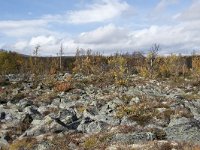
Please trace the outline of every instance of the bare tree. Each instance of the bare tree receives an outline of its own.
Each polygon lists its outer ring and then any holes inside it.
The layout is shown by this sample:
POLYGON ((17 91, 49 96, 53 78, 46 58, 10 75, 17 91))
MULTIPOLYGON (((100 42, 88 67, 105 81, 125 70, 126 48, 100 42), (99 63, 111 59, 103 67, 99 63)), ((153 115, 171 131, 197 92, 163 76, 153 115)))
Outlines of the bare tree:
POLYGON ((149 53, 150 62, 150 66, 153 67, 154 62, 158 54, 158 52, 160 48, 160 46, 158 44, 154 44, 150 50, 149 53))
POLYGON ((38 46, 37 44, 33 52, 33 55, 37 57, 38 55, 39 48, 41 47, 38 43, 38 46))
POLYGON ((37 66, 38 62, 37 63, 38 59, 37 61, 38 52, 41 46, 39 44, 37 45, 36 45, 33 51, 33 56, 34 62, 32 61, 32 57, 30 57, 31 67, 32 65, 31 70, 32 72, 36 73, 37 70, 38 72, 38 64, 37 66))
POLYGON ((60 66, 60 70, 62 70, 62 57, 64 53, 63 50, 63 44, 61 42, 59 53, 60 62, 59 60, 60 64, 59 62, 60 66))
POLYGON ((158 44, 154 44, 151 48, 148 54, 147 60, 148 58, 149 69, 151 76, 152 76, 155 69, 155 64, 156 66, 155 61, 158 55, 159 49, 160 51, 160 46, 158 44))

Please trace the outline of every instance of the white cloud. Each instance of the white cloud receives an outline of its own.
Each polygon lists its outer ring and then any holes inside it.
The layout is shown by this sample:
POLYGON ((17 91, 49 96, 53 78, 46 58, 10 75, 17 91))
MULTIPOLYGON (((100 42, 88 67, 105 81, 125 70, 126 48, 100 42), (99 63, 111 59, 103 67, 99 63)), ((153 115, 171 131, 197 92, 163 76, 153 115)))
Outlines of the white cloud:
POLYGON ((77 46, 77 44, 75 44, 74 40, 70 39, 66 37, 63 39, 53 36, 54 35, 49 36, 39 35, 41 36, 36 36, 29 39, 30 40, 26 39, 17 41, 15 44, 7 46, 8 49, 13 49, 17 51, 18 52, 25 54, 32 55, 33 53, 34 48, 38 45, 40 45, 39 54, 40 55, 49 56, 51 55, 56 56, 59 51, 60 47, 61 42, 62 43, 64 48, 65 55, 71 55, 75 53, 77 46))
POLYGON ((131 7, 125 1, 117 0, 103 0, 99 2, 91 4, 92 5, 87 6, 87 8, 82 10, 72 11, 68 14, 69 16, 68 22, 76 24, 84 23, 101 22, 109 20, 120 16, 123 12, 128 11, 128 9, 131 7))
POLYGON ((160 2, 156 5, 155 10, 155 12, 159 13, 157 12, 162 12, 164 10, 169 6, 173 4, 175 4, 180 0, 160 0, 160 2))
MULTIPOLYGON (((145 24, 146 28, 142 27, 136 30, 127 25, 131 28, 127 28, 124 26, 119 26, 112 24, 101 26, 93 30, 87 32, 83 32, 75 36, 69 38, 68 33, 60 33, 55 29, 50 29, 51 23, 69 23, 78 24, 96 22, 106 22, 106 21, 117 17, 129 10, 130 6, 125 1, 119 0, 103 0, 99 3, 97 0, 93 3, 82 10, 69 12, 61 15, 48 15, 41 17, 43 19, 30 20, 8 21, 0 21, 0 34, 9 38, 17 39, 17 42, 11 43, 4 40, 0 39, 4 44, 0 44, 0 48, 5 47, 12 50, 13 49, 26 54, 32 54, 32 51, 37 44, 41 44, 40 55, 56 55, 59 51, 61 40, 64 46, 64 51, 66 55, 71 55, 75 53, 77 47, 88 49, 88 48, 108 54, 122 50, 124 51, 139 50, 147 51, 154 43, 160 44, 162 49, 161 53, 165 53, 191 51, 200 49, 199 42, 200 44, 200 8, 200 1, 196 0, 185 12, 180 12, 173 17, 185 20, 174 25, 167 25, 165 21, 162 25, 155 25, 145 24)), ((160 11, 172 4, 178 2, 178 0, 160 0, 159 4, 156 7, 156 11, 160 11)))
POLYGON ((142 50, 146 51, 150 48, 152 44, 156 43, 161 45, 161 53, 168 53, 181 52, 186 53, 186 52, 190 53, 194 49, 199 49, 200 51, 200 46, 198 46, 200 42, 200 37, 197 35, 200 35, 200 21, 194 21, 189 23, 182 23, 175 25, 163 25, 161 26, 153 25, 148 28, 136 30, 130 30, 132 29, 126 30, 121 27, 117 27, 113 25, 104 26, 93 31, 88 32, 80 34, 78 43, 74 43, 80 45, 84 48, 91 48, 97 50, 103 51, 108 50, 108 52, 114 52, 122 50, 142 50))
POLYGON ((2 34, 11 37, 17 37, 19 38, 25 36, 33 36, 37 34, 46 33, 53 33, 46 29, 48 22, 49 21, 43 20, 37 19, 39 20, 18 20, 14 21, 12 20, 4 21, 0 21, 0 34, 2 34))
POLYGON ((88 32, 84 32, 80 34, 76 42, 78 43, 82 42, 88 44, 96 44, 107 43, 107 44, 115 42, 119 42, 119 39, 127 39, 127 32, 124 28, 116 27, 115 25, 111 24, 101 27, 98 28, 92 31, 88 32))
POLYGON ((48 23, 44 20, 43 20, 37 19, 39 20, 19 20, 13 21, 15 20, 0 21, 0 29, 13 29, 21 27, 32 26, 36 27, 39 26, 43 26, 47 24, 48 23))
POLYGON ((31 52, 37 44, 41 45, 40 51, 39 55, 56 55, 59 51, 61 40, 64 46, 64 51, 65 55, 70 55, 75 54, 77 47, 87 49, 92 49, 97 51, 104 52, 104 54, 110 54, 118 51, 127 52, 125 51, 141 50, 145 52, 152 46, 152 44, 156 43, 161 45, 161 51, 160 53, 164 54, 168 53, 168 54, 177 52, 190 53, 194 50, 200 50, 200 46, 198 46, 200 42, 200 21, 192 21, 190 22, 186 22, 175 25, 166 25, 161 26, 153 25, 147 28, 140 29, 136 30, 130 29, 126 29, 123 27, 119 27, 112 24, 108 24, 107 26, 100 27, 92 31, 80 33, 78 37, 70 38, 66 37, 62 38, 54 35, 48 36, 41 35, 33 37, 28 40, 22 40, 15 43, 13 47, 20 52, 26 53, 27 54, 31 54, 31 52))
POLYGON ((38 37, 34 37, 31 39, 29 44, 33 46, 40 45, 54 45, 58 43, 58 40, 53 36, 36 36, 38 37))
POLYGON ((199 47, 200 39, 200 21, 191 21, 189 22, 185 22, 175 25, 164 25, 160 26, 156 25, 153 25, 147 28, 139 29, 138 30, 128 29, 110 24, 103 26, 91 31, 87 32, 80 33, 77 37, 71 38, 67 37, 67 34, 64 38, 60 36, 51 35, 47 36, 43 35, 35 36, 29 39, 21 40, 15 43, 11 49, 13 48, 19 52, 22 52, 26 54, 32 54, 32 51, 37 44, 41 45, 40 51, 39 55, 55 55, 58 53, 60 46, 61 41, 64 46, 64 51, 65 55, 70 55, 75 54, 77 47, 87 49, 92 49, 97 51, 104 52, 104 54, 110 54, 119 51, 123 52, 137 50, 147 51, 152 45, 152 44, 156 43, 161 45, 161 51, 160 53, 164 54, 168 53, 168 54, 177 52, 190 53, 194 50, 200 50, 200 45, 199 47))
POLYGON ((14 44, 14 48, 19 50, 20 49, 25 49, 27 47, 28 43, 27 41, 22 40, 20 41, 19 41, 14 44))
POLYGON ((185 10, 184 12, 176 14, 174 17, 176 19, 180 19, 184 21, 196 20, 200 20, 200 1, 198 0, 194 0, 190 7, 185 10))

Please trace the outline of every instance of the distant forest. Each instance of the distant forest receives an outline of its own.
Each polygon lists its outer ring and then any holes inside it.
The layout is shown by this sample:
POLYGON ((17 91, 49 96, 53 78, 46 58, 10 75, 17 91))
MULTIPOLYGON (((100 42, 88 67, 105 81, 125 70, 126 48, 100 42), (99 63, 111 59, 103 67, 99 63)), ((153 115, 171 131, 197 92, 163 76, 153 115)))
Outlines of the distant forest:
POLYGON ((192 76, 199 77, 200 73, 200 56, 196 55, 186 56, 177 55, 163 56, 158 55, 158 47, 155 45, 149 52, 146 56, 139 52, 134 52, 131 54, 117 54, 110 56, 104 56, 99 53, 95 53, 90 50, 86 51, 78 49, 76 55, 73 57, 61 56, 63 57, 48 57, 30 56, 19 54, 15 52, 10 52, 2 50, 0 52, 0 74, 3 75, 12 73, 13 74, 23 73, 46 74, 55 74, 62 71, 66 72, 75 73, 80 73, 86 75, 94 74, 99 75, 106 72, 113 72, 113 77, 118 76, 117 73, 126 74, 138 74, 145 77, 157 78, 158 77, 173 77, 184 76, 182 77, 192 76))

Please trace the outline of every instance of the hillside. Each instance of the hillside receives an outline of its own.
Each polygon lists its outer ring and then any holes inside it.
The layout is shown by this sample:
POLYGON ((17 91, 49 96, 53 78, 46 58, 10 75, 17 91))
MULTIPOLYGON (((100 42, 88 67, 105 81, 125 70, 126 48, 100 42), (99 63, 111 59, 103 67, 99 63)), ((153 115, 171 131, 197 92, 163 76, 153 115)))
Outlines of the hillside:
POLYGON ((139 149, 152 149, 156 150, 171 149, 199 149, 200 133, 200 115, 199 111, 200 107, 200 94, 199 92, 200 86, 190 80, 186 80, 182 79, 179 83, 175 83, 170 80, 160 81, 147 79, 135 75, 127 76, 128 86, 120 86, 113 84, 106 85, 94 84, 97 79, 95 76, 85 76, 77 74, 73 76, 67 73, 58 75, 34 77, 35 76, 22 76, 10 75, 1 78, 0 87, 0 120, 1 124, 0 129, 0 146, 5 149, 9 146, 11 150, 18 149, 47 149, 83 149, 139 149))
MULTIPOLYGON (((79 54, 70 58, 71 68, 68 72, 64 66, 62 70, 53 70, 45 71, 39 68, 44 68, 48 62, 52 64, 54 59, 56 63, 58 58, 41 58, 37 57, 35 62, 37 65, 35 69, 30 68, 29 72, 20 72, 13 74, 4 74, 0 76, 0 147, 4 149, 35 149, 39 150, 60 149, 134 149, 142 150, 185 149, 200 149, 199 140, 200 142, 200 104, 199 57, 195 56, 185 57, 172 55, 167 57, 163 57, 156 55, 149 55, 145 57, 141 55, 118 55, 106 57, 99 54, 88 53, 86 54, 79 54)), ((28 62, 28 57, 16 57, 28 62)), ((15 57, 19 55, 5 52, 15 57)), ((67 57, 62 60, 69 61, 67 57)))

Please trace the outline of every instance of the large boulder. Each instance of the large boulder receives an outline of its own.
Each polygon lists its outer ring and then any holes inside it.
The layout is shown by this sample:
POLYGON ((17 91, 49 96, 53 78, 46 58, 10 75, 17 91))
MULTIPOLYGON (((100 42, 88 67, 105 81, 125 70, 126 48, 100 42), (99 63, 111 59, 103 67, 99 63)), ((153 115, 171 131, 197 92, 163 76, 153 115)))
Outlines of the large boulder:
POLYGON ((190 141, 191 142, 199 143, 200 141, 200 121, 194 119, 190 119, 182 117, 183 118, 177 118, 171 119, 171 120, 168 127, 165 128, 166 136, 168 140, 186 141, 186 142, 190 141))

